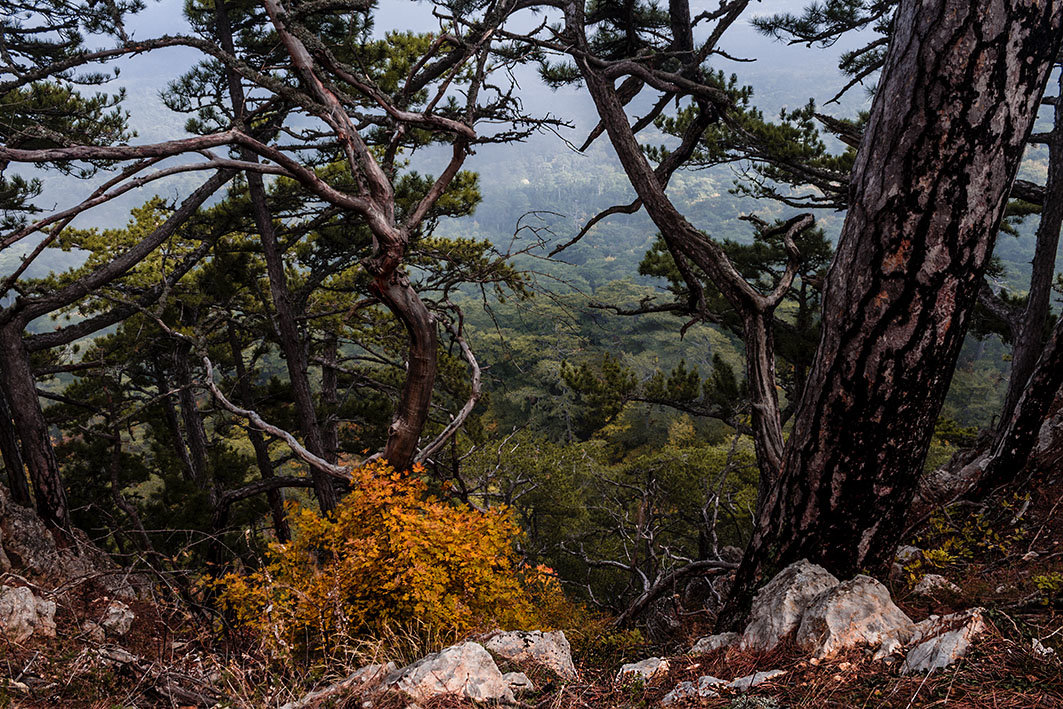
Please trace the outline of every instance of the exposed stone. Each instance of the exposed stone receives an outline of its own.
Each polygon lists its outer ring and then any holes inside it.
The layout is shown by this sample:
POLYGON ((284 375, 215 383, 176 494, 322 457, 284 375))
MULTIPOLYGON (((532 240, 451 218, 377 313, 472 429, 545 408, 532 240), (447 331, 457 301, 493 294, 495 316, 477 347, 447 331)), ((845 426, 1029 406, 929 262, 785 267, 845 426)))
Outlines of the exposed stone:
POLYGON ((699 677, 697 685, 698 694, 702 697, 717 696, 717 692, 713 689, 731 684, 724 680, 711 676, 707 675, 699 677))
POLYGON ((799 626, 803 613, 813 599, 823 592, 839 584, 838 579, 821 567, 805 560, 801 560, 792 564, 775 576, 771 581, 758 591, 754 599, 750 615, 751 620, 742 636, 741 645, 743 649, 766 651, 775 647, 780 640, 799 626))
POLYGON ((91 578, 112 596, 129 600, 137 596, 139 590, 150 585, 142 576, 123 571, 108 555, 92 544, 86 535, 79 530, 72 530, 65 546, 57 545, 54 537, 35 511, 12 502, 4 486, 0 484, 0 549, 9 569, 17 570, 19 574, 45 587, 54 588, 64 584, 71 588, 77 587, 69 581, 82 578, 91 578))
POLYGON ((360 667, 345 678, 345 681, 353 685, 368 685, 382 681, 389 675, 397 670, 397 665, 393 662, 385 663, 373 663, 360 667))
MULTIPOLYGON (((340 682, 307 694, 300 699, 283 705, 280 709, 304 709, 310 707, 323 706, 323 700, 341 693, 353 693, 368 694, 386 678, 397 670, 395 662, 389 662, 385 664, 370 664, 357 669, 340 682)), ((367 700, 362 706, 371 705, 371 700, 367 700)), ((406 709, 417 705, 411 704, 406 709)))
POLYGON ((669 669, 669 664, 667 660, 656 657, 652 657, 645 660, 635 663, 624 664, 620 669, 616 677, 616 682, 629 682, 635 680, 649 681, 654 677, 660 674, 666 673, 669 669))
POLYGON ((83 632, 87 634, 90 640, 98 644, 105 642, 106 638, 106 634, 103 628, 98 624, 92 621, 86 621, 82 626, 83 632))
POLYGON ((747 691, 753 687, 780 676, 786 674, 786 670, 771 670, 758 672, 730 681, 726 686, 737 691, 747 691))
POLYGON ((691 649, 690 654, 705 654, 723 648, 729 647, 734 645, 740 641, 741 635, 735 632, 726 632, 724 633, 716 634, 703 637, 698 640, 691 649))
POLYGON ((659 703, 663 706, 669 706, 680 700, 698 696, 698 692, 693 683, 689 681, 682 681, 672 690, 663 697, 659 703))
POLYGON ((903 545, 897 548, 895 556, 896 561, 904 565, 906 565, 922 558, 923 554, 922 550, 917 547, 907 545, 903 545))
POLYGON ((107 646, 98 649, 97 654, 104 664, 128 665, 137 663, 139 659, 137 656, 122 648, 114 646, 107 646))
POLYGON ((523 672, 511 672, 503 674, 503 679, 513 693, 529 691, 534 691, 535 687, 531 679, 523 672))
POLYGON ((28 587, 10 587, 0 585, 0 631, 10 640, 17 643, 22 642, 36 634, 50 637, 54 637, 56 633, 54 618, 56 603, 38 598, 28 587))
POLYGON ((930 671, 943 668, 962 658, 968 650, 973 639, 985 630, 986 626, 982 608, 973 608, 969 610, 940 617, 932 616, 926 620, 916 624, 910 647, 901 669, 902 673, 907 674, 930 671))
POLYGON ((128 606, 120 601, 112 601, 107 607, 104 612, 99 623, 109 634, 116 636, 123 636, 129 631, 136 616, 128 606))
POLYGON ((1031 641, 1031 646, 1035 654, 1043 658, 1048 658, 1056 654, 1055 649, 1044 645, 1039 639, 1033 638, 1031 641))
POLYGON ((383 681, 386 687, 404 694, 416 702, 425 702, 436 696, 452 694, 478 702, 495 701, 515 703, 513 694, 491 656, 479 643, 465 642, 429 655, 406 667, 393 672, 383 681))
POLYGON ((675 688, 661 699, 661 706, 667 706, 681 700, 694 697, 705 698, 718 697, 719 695, 716 689, 728 685, 728 681, 711 676, 703 676, 698 679, 697 684, 687 681, 680 682, 675 688))
POLYGON ((913 589, 913 593, 918 596, 931 598, 943 593, 947 594, 958 595, 963 591, 956 585, 943 576, 936 574, 926 574, 913 589))
POLYGON ((784 709, 774 697, 767 696, 745 695, 732 700, 727 709, 784 709))
POLYGON ((876 650, 875 658, 881 658, 897 650, 912 636, 914 624, 893 602, 886 587, 871 577, 859 575, 823 592, 809 604, 801 620, 796 637, 798 645, 811 652, 815 658, 823 658, 842 650, 869 645, 876 650))
POLYGON ((578 677, 572 658, 570 644, 562 631, 548 632, 537 631, 513 631, 497 633, 486 640, 483 646, 490 652, 504 659, 516 662, 534 662, 552 671, 562 678, 572 680, 578 677))

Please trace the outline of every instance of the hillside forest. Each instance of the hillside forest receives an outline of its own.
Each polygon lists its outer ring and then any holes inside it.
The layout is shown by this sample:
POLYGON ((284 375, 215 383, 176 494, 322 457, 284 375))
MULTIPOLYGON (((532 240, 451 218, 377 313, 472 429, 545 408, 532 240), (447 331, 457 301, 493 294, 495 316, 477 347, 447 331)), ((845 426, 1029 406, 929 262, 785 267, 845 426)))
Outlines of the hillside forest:
POLYGON ((1063 1, 1004 0, 984 6, 941 0, 409 0, 0 0, 0 706, 465 706, 498 700, 471 692, 369 696, 356 667, 401 667, 431 653, 501 631, 564 631, 576 660, 571 676, 533 664, 502 701, 530 707, 1063 706, 1063 328, 1059 263, 1063 203, 1063 1), (977 611, 979 642, 964 661, 918 675, 864 651, 808 650, 806 624, 786 626, 768 647, 749 640, 778 581, 810 564, 838 584, 873 582, 908 626, 927 617, 977 611), (706 689, 704 671, 729 677, 776 668, 790 675, 746 696, 706 689), (671 658, 660 673, 616 669, 649 656, 671 658))

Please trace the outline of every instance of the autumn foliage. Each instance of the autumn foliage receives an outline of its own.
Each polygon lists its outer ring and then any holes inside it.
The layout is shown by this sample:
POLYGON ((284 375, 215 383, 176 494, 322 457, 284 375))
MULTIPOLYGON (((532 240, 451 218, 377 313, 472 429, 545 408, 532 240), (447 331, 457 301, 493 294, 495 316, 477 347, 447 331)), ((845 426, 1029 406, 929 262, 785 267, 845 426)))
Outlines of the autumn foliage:
POLYGON ((540 569, 522 569, 513 546, 520 532, 506 510, 482 512, 434 497, 416 474, 405 475, 380 462, 353 471, 352 491, 327 518, 313 509, 296 507, 291 510, 292 542, 271 544, 265 565, 248 575, 229 574, 217 582, 221 603, 241 624, 281 650, 296 645, 327 649, 336 639, 354 636, 376 636, 399 627, 434 634, 455 635, 492 627, 539 627, 547 624, 540 611, 564 604, 557 583, 540 569))

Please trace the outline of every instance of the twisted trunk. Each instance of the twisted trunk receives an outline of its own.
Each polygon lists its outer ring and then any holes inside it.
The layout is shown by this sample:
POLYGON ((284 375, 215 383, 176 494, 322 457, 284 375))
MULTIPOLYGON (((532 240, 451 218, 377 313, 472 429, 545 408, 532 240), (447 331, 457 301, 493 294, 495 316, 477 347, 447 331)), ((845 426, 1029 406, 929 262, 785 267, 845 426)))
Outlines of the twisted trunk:
MULTIPOLYGON (((693 143, 685 135, 683 145, 655 169, 649 163, 628 120, 621 98, 610 80, 600 72, 580 53, 575 58, 608 136, 629 179, 648 214, 661 233, 677 264, 685 257, 703 270, 743 319, 746 350, 746 370, 751 396, 751 415, 758 462, 761 473, 761 496, 766 495, 767 488, 776 477, 783 447, 781 420, 775 383, 772 325, 773 312, 786 288, 767 297, 759 293, 743 278, 718 244, 708 238, 684 217, 665 194, 668 178, 711 121, 712 112, 708 107, 702 108, 694 124, 693 143)), ((569 28, 578 32, 580 46, 588 51, 581 6, 572 2, 566 9, 566 21, 569 28)))
POLYGON ((436 353, 437 347, 437 334, 434 320, 405 275, 397 270, 374 280, 374 288, 381 299, 404 326, 409 342, 406 377, 389 429, 383 457, 397 470, 406 470, 411 466, 417 451, 418 440, 427 420, 437 369, 436 353))

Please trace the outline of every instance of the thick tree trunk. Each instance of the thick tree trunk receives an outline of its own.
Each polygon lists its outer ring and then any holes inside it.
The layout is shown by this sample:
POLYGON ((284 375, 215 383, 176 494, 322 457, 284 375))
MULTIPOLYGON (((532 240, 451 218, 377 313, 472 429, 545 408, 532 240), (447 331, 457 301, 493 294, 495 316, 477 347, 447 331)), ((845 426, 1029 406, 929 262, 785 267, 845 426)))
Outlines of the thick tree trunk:
MULTIPOLYGON (((998 429, 1000 438, 1007 435, 1016 406, 1027 388, 1027 384, 1040 356, 1044 342, 1046 320, 1049 314, 1056 259, 1063 222, 1063 100, 1056 100, 1054 108, 1054 126, 1047 139, 1049 158, 1045 195, 1036 236, 1036 245, 1027 303, 1019 329, 1019 334, 1013 349, 1012 368, 998 429)), ((1063 97, 1063 72, 1061 72, 1057 97, 1063 97)))
POLYGON ((30 366, 29 357, 21 337, 24 323, 18 317, 0 329, 0 358, 5 362, 0 374, 4 378, 0 384, 11 406, 11 412, 21 443, 22 456, 31 480, 38 513, 45 522, 55 529, 66 530, 70 528, 70 513, 66 495, 53 449, 49 431, 36 390, 36 383, 30 366))
MULTIPOLYGON (((0 453, 2 457, 7 475, 8 483, 13 501, 24 507, 33 506, 16 430, 6 396, 6 387, 0 386, 0 453)), ((0 359, 0 383, 5 381, 2 371, 4 362, 0 359)))
POLYGON ((426 422, 437 372, 437 334, 434 320, 405 275, 396 269, 386 278, 378 277, 374 283, 378 295, 405 327, 409 338, 406 379, 391 423, 383 457, 397 470, 406 470, 411 466, 417 451, 418 440, 426 422))
MULTIPOLYGON (((235 329, 230 322, 227 331, 230 348, 235 365, 238 390, 241 405, 247 408, 254 408, 253 393, 243 359, 243 352, 235 329)), ((275 488, 267 491, 267 497, 277 540, 283 543, 292 538, 284 507, 284 496, 283 489, 275 488)), ((273 465, 269 453, 268 445, 261 431, 249 425, 247 431, 262 479, 267 480, 274 477, 273 465)))
POLYGON ((807 557, 843 577, 885 564, 895 548, 966 330, 997 227, 1059 43, 1063 1, 1011 0, 984 6, 945 0, 902 0, 894 20, 895 32, 851 179, 849 209, 824 296, 822 340, 796 418, 779 481, 761 511, 721 621, 726 627, 742 620, 756 584, 793 560, 807 557))

